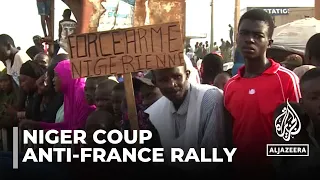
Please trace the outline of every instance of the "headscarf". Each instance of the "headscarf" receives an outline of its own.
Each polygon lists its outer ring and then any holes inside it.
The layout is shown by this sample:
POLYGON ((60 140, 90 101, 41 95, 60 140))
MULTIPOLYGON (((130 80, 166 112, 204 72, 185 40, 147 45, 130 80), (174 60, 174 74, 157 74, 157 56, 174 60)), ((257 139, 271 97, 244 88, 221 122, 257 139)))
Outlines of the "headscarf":
POLYGON ((315 66, 311 65, 303 65, 301 66, 296 68, 292 71, 300 78, 308 71, 311 69, 316 68, 315 66))
POLYGON ((58 75, 61 82, 61 91, 64 95, 64 121, 60 123, 41 123, 42 128, 45 129, 68 130, 75 130, 84 128, 86 120, 89 114, 95 110, 95 106, 91 106, 87 104, 85 97, 84 89, 85 83, 85 79, 83 78, 72 79, 71 64, 69 60, 65 60, 58 63, 54 70, 58 75))
POLYGON ((30 77, 36 79, 40 78, 45 72, 46 70, 43 68, 37 63, 33 61, 30 61, 30 60, 22 64, 21 68, 20 69, 20 75, 25 75, 30 77))
POLYGON ((200 78, 198 70, 194 67, 191 61, 187 55, 184 55, 184 58, 187 70, 191 71, 190 72, 190 75, 188 81, 191 83, 196 84, 200 84, 200 78))

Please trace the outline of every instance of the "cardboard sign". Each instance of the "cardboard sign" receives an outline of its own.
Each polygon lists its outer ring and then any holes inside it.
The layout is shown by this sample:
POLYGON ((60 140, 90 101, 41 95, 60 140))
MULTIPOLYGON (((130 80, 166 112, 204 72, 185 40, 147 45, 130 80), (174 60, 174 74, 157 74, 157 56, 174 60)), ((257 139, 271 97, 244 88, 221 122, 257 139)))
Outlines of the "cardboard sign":
POLYGON ((145 26, 101 32, 73 35, 69 36, 69 53, 72 66, 73 78, 86 77, 91 77, 108 75, 113 74, 122 74, 153 69, 159 69, 180 66, 184 64, 183 47, 182 33, 181 32, 179 23, 176 22, 157 25, 145 26))

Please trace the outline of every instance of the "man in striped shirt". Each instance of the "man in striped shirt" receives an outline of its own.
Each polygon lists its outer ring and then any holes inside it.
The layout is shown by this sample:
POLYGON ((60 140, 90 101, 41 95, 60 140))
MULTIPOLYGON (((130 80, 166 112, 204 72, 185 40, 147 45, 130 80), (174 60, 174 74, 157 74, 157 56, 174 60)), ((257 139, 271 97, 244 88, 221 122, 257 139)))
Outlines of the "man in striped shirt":
POLYGON ((266 57, 267 48, 272 44, 272 36, 274 28, 274 24, 271 16, 263 10, 257 9, 246 12, 241 18, 239 24, 239 31, 237 39, 237 45, 245 59, 245 67, 240 68, 238 74, 229 80, 224 89, 225 96, 224 103, 229 116, 226 120, 231 120, 232 124, 232 134, 233 144, 237 149, 234 162, 236 166, 234 167, 247 175, 255 173, 261 173, 261 170, 267 170, 265 175, 270 174, 271 162, 266 156, 266 145, 272 142, 272 132, 275 128, 273 124, 273 113, 277 106, 286 101, 298 102, 300 98, 299 79, 293 72, 283 67, 278 63, 266 57))

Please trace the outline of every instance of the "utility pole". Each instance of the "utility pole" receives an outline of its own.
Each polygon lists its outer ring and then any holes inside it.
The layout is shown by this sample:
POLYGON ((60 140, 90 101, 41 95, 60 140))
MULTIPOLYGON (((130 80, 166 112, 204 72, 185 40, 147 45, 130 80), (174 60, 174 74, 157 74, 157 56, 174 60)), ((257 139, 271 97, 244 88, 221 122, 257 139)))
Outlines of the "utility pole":
POLYGON ((211 27, 210 42, 210 52, 212 52, 214 47, 213 43, 214 45, 214 0, 211 0, 211 27))
POLYGON ((182 24, 181 27, 182 25, 183 35, 183 41, 185 44, 186 46, 186 21, 187 23, 186 18, 186 0, 183 0, 182 12, 183 16, 182 20, 182 24))
POLYGON ((51 0, 50 3, 51 3, 50 6, 51 7, 50 12, 50 27, 48 27, 49 36, 52 38, 49 43, 49 56, 52 57, 54 52, 54 32, 55 28, 54 24, 55 20, 54 18, 55 14, 55 0, 51 0))
POLYGON ((234 20, 234 32, 233 39, 234 37, 234 42, 236 42, 236 38, 238 31, 238 25, 240 18, 240 0, 235 0, 235 5, 234 20))
POLYGON ((314 15, 316 19, 320 20, 320 0, 315 0, 314 11, 314 15))

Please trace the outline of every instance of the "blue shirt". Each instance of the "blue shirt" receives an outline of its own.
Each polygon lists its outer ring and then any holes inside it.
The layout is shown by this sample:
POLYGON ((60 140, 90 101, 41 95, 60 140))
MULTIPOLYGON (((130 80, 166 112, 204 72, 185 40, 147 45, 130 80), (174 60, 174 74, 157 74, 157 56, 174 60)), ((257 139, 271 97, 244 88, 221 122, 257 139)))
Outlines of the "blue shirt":
POLYGON ((235 50, 234 59, 234 65, 232 69, 232 76, 236 75, 238 71, 238 69, 244 65, 245 63, 243 62, 245 62, 244 58, 241 53, 239 49, 238 48, 235 50))
POLYGON ((123 78, 121 77, 119 78, 118 79, 119 84, 121 82, 123 82, 123 78))

